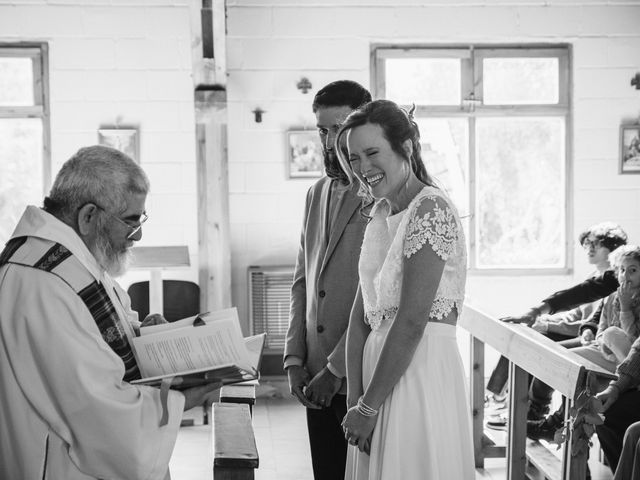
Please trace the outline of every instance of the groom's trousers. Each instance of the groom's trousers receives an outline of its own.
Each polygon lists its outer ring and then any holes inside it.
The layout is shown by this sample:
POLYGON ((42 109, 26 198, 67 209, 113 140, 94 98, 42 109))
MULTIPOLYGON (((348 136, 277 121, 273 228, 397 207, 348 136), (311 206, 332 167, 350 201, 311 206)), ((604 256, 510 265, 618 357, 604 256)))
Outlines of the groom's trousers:
POLYGON ((322 409, 306 409, 313 469, 315 480, 343 480, 346 465, 347 443, 341 425, 342 420, 346 414, 346 395, 336 394, 330 406, 322 409))

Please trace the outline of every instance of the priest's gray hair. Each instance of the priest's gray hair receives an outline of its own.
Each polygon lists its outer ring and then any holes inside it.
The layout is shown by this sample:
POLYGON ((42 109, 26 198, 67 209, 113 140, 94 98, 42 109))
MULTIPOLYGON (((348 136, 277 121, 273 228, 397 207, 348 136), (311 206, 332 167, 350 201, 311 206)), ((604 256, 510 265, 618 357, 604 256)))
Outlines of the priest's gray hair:
POLYGON ((97 145, 82 148, 65 162, 57 175, 48 197, 45 198, 44 207, 50 213, 58 217, 74 216, 78 210, 88 203, 94 203, 114 213, 122 213, 127 209, 126 194, 147 194, 149 190, 149 180, 140 166, 127 155, 113 148, 97 145))

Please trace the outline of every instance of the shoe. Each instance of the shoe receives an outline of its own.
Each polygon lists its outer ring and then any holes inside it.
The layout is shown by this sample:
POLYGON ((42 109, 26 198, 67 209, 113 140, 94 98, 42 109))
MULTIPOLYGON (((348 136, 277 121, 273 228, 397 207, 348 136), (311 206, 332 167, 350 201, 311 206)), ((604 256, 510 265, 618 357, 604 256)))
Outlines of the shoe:
POLYGON ((506 430, 508 418, 508 415, 505 413, 500 413, 502 414, 493 415, 486 420, 486 426, 494 430, 506 430))
POLYGON ((529 406, 527 414, 527 420, 532 421, 537 421, 544 420, 549 413, 549 404, 542 404, 536 401, 529 400, 529 406))
POLYGON ((502 403, 496 403, 492 402, 485 405, 485 416, 493 416, 501 414, 506 412, 508 408, 508 404, 506 402, 502 403))
POLYGON ((507 409, 507 398, 505 397, 500 398, 493 394, 485 395, 484 408, 486 412, 496 413, 503 410, 507 409))
POLYGON ((544 440, 551 442, 554 440, 555 432, 562 427, 564 423, 563 416, 563 412, 558 411, 542 420, 527 421, 527 437, 533 440, 544 440))

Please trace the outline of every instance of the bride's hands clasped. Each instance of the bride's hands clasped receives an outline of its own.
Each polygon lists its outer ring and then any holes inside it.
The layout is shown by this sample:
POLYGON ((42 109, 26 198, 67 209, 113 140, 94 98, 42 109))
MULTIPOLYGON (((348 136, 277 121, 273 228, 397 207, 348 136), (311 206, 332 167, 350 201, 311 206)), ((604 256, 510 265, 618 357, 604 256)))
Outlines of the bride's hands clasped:
POLYGON ((359 410, 356 405, 348 410, 342 422, 342 425, 346 440, 351 445, 356 445, 360 451, 370 454, 370 445, 372 433, 376 424, 377 416, 364 416, 359 410))

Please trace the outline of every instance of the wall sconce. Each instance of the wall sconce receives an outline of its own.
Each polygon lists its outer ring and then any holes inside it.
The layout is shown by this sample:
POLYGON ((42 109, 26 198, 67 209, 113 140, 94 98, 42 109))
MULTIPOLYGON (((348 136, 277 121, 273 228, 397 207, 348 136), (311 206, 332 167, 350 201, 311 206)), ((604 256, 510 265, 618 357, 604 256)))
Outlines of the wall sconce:
POLYGON ((303 77, 297 82, 296 87, 300 90, 301 90, 303 94, 306 94, 312 87, 312 85, 308 78, 304 77, 303 77))
POLYGON ((267 112, 263 110, 259 107, 255 107, 257 108, 253 110, 252 113, 254 113, 255 121, 257 123, 261 123, 262 121, 262 114, 267 112))
POLYGON ((640 90, 640 72, 637 72, 633 78, 632 76, 631 82, 631 86, 635 86, 636 91, 637 90, 640 90))

